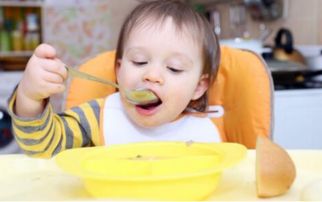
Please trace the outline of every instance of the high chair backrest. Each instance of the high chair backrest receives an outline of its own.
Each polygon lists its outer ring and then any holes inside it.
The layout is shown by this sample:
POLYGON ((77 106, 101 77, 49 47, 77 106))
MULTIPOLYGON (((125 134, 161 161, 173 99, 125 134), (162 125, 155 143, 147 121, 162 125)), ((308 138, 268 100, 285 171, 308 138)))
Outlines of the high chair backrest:
MULTIPOLYGON (((256 137, 259 135, 271 136, 272 132, 273 102, 273 88, 271 76, 266 64, 257 54, 244 50, 227 47, 221 47, 221 60, 217 78, 209 90, 209 105, 219 105, 223 107, 224 111, 221 117, 213 119, 224 141, 241 143, 250 148, 254 148, 256 144, 256 137)), ((113 87, 108 86, 94 82, 78 79, 73 79, 68 90, 64 107, 68 108, 75 106, 92 99, 104 97, 116 91, 113 87)), ((115 51, 103 53, 92 59, 80 66, 80 70, 100 77, 115 81, 114 63, 115 51)))

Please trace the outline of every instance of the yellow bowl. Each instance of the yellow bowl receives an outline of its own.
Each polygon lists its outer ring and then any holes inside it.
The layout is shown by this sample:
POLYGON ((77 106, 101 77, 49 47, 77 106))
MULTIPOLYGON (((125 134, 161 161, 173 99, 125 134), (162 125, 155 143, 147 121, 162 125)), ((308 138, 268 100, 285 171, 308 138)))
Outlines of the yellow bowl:
POLYGON ((130 199, 165 200, 197 200, 206 199, 216 188, 221 174, 224 169, 237 163, 246 155, 246 148, 240 144, 232 143, 195 143, 189 144, 182 142, 149 142, 145 143, 138 143, 119 145, 104 147, 96 147, 73 149, 62 152, 56 156, 56 161, 61 168, 66 171, 83 179, 86 188, 90 194, 97 198, 130 199))

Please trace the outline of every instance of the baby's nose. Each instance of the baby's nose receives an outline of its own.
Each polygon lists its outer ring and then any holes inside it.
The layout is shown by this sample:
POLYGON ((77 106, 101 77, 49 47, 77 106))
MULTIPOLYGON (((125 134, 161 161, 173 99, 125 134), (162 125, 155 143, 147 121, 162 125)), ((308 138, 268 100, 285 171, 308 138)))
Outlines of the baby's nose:
POLYGON ((162 72, 157 68, 152 68, 154 67, 147 69, 145 73, 144 72, 143 81, 148 82, 162 84, 164 83, 164 80, 162 72))

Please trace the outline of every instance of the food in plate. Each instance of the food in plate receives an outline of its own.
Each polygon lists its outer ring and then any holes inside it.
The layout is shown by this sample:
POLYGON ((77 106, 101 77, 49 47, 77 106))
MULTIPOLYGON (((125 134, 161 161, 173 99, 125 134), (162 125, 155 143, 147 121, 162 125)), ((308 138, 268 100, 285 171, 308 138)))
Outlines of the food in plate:
POLYGON ((272 197, 284 194, 291 186, 296 176, 296 169, 294 164, 291 158, 285 150, 281 147, 272 141, 268 138, 260 135, 257 139, 256 148, 256 175, 257 197, 272 197))

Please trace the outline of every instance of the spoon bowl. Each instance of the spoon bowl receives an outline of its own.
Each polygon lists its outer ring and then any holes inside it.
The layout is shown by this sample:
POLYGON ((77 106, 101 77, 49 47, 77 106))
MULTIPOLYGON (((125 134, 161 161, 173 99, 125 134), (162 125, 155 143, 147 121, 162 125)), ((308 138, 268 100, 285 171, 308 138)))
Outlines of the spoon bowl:
MULTIPOLYGON (((126 97, 128 101, 129 102, 136 105, 143 105, 155 103, 159 101, 159 99, 151 90, 143 88, 139 88, 139 89, 130 90, 126 89, 124 89, 125 91, 126 97)), ((104 79, 85 73, 70 67, 66 66, 65 67, 68 73, 71 77, 84 79, 97 82, 115 87, 116 88, 120 89, 120 86, 114 82, 104 79)))
POLYGON ((126 91, 126 96, 129 102, 133 103, 131 104, 142 105, 151 104, 159 102, 159 98, 150 90, 142 88, 138 88, 140 89, 130 90, 132 91, 126 91))

